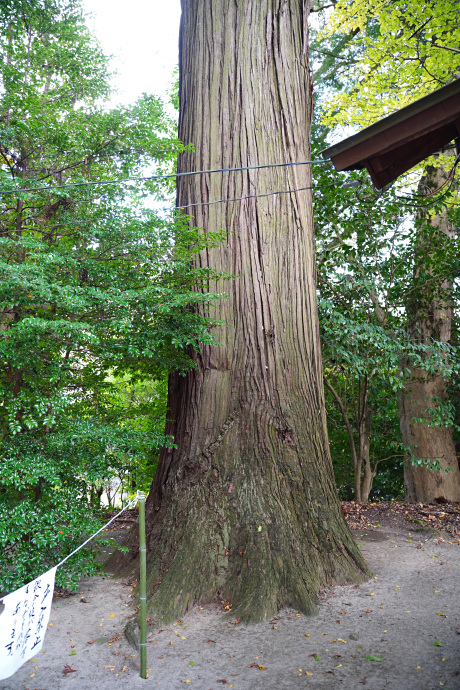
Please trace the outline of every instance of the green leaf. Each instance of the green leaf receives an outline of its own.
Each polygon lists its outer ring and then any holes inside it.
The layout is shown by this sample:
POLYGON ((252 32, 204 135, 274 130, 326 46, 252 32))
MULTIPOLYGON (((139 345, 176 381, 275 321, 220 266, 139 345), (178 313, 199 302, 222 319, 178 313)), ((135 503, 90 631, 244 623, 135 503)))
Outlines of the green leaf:
POLYGON ((371 655, 366 655, 366 659, 370 660, 371 661, 379 662, 384 661, 384 657, 377 656, 371 655))

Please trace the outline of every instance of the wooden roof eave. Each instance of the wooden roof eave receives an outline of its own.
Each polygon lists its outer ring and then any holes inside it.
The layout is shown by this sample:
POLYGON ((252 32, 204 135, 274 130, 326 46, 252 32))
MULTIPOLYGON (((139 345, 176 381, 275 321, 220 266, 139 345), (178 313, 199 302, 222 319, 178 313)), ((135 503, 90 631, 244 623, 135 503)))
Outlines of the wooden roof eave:
POLYGON ((337 170, 356 170, 366 167, 376 187, 381 188, 456 138, 460 137, 460 79, 457 80, 372 125, 353 136, 321 152, 323 158, 330 158, 337 170))

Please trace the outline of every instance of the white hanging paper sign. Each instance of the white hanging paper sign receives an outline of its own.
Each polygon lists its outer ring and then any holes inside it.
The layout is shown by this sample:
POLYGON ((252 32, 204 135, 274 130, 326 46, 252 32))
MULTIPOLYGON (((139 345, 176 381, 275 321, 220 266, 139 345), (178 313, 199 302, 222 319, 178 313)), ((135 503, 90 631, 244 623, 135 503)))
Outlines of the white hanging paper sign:
POLYGON ((6 679, 15 673, 21 665, 35 655, 42 647, 49 619, 54 586, 56 566, 46 573, 19 589, 4 597, 1 601, 5 608, 0 612, 0 680, 6 679))

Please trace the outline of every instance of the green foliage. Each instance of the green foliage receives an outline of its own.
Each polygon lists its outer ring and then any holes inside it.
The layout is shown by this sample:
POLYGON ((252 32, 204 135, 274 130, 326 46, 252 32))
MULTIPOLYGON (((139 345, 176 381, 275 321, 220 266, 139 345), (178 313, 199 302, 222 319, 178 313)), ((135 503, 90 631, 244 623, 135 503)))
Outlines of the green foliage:
MULTIPOLYGON (((222 295, 207 293, 210 280, 221 285, 225 277, 191 266, 191 254, 219 241, 219 236, 200 237, 182 218, 152 209, 152 199, 169 199, 173 185, 154 182, 103 185, 97 183, 144 174, 145 168, 162 173, 171 172, 177 153, 184 148, 174 135, 174 126, 157 98, 144 94, 133 106, 106 111, 98 104, 110 91, 107 61, 85 26, 78 0, 45 0, 29 4, 12 0, 2 10, 0 21, 2 62, 0 77, 0 512, 0 588, 11 590, 36 576, 74 549, 100 523, 93 509, 101 486, 117 475, 132 488, 145 487, 153 472, 159 447, 173 443, 163 435, 166 372, 173 370, 183 373, 193 365, 189 352, 212 340, 212 303, 222 295)), ((96 571, 90 548, 81 551, 59 569, 57 584, 75 586, 81 574, 96 571)))
MULTIPOLYGON (((320 295, 333 309, 322 313, 322 335, 326 377, 335 387, 336 397, 326 390, 331 448, 339 485, 350 488, 352 471, 352 446, 359 450, 361 441, 368 435, 376 461, 390 455, 379 427, 382 410, 387 436, 396 455, 405 453, 408 461, 436 469, 440 467, 438 461, 416 456, 416 449, 403 448, 399 432, 397 401, 417 370, 429 376, 442 375, 450 384, 450 400, 428 399, 413 422, 456 429, 460 418, 457 392, 459 358, 455 340, 449 345, 443 344, 434 326, 428 338, 414 326, 414 321, 429 324, 434 305, 458 300, 458 238, 449 239, 437 227, 447 208, 451 222, 458 225, 458 185, 454 183, 426 200, 413 192, 423 170, 422 164, 389 189, 377 194, 370 186, 364 173, 337 174, 331 169, 318 170, 317 186, 359 180, 358 191, 324 187, 315 198, 315 219, 319 264, 318 279, 320 295), (353 440, 346 431, 345 416, 352 427, 353 440), (371 428, 364 429, 365 417, 373 418, 371 428), (343 410, 338 407, 337 396, 342 400, 343 410)), ((317 102, 315 111, 314 144, 319 150, 327 148, 326 137, 335 141, 370 124, 458 77, 460 64, 458 10, 451 2, 406 3, 377 0, 338 0, 331 12, 322 12, 312 28, 312 55, 317 102)), ((401 481, 401 471, 395 472, 395 459, 379 464, 387 489, 401 481)), ((453 158, 443 154, 429 160, 428 165, 450 169, 453 158)), ((374 485, 377 491, 380 480, 377 474, 374 485)))
POLYGON ((118 444, 108 442, 104 444, 105 457, 107 461, 105 468, 100 467, 91 486, 92 499, 96 504, 103 492, 107 497, 109 505, 113 505, 123 495, 129 494, 135 489, 148 493, 157 463, 160 445, 171 444, 163 436, 167 410, 167 372, 157 380, 146 379, 144 375, 126 373, 117 377, 109 376, 110 385, 105 398, 104 417, 125 433, 130 430, 135 437, 136 432, 140 432, 140 438, 158 438, 158 445, 142 443, 125 450, 118 444))
POLYGON ((384 0, 339 0, 330 16, 324 33, 331 41, 331 36, 337 32, 341 35, 354 35, 356 61, 349 62, 347 80, 352 87, 334 95, 327 105, 328 123, 365 126, 427 94, 458 77, 460 62, 460 26, 458 20, 458 7, 450 0, 429 0, 423 3, 416 1, 410 3, 394 0, 389 3, 384 0))
MULTIPOLYGON (((326 400, 330 445, 338 487, 344 497, 350 498, 356 472, 363 478, 363 467, 353 463, 353 449, 358 456, 366 436, 370 443, 368 460, 371 473, 385 472, 383 479, 374 478, 374 496, 388 495, 391 486, 399 495, 402 490, 401 460, 407 450, 402 444, 399 427, 398 398, 402 394, 413 367, 423 368, 429 375, 440 371, 447 380, 452 380, 458 369, 458 354, 455 346, 433 340, 429 342, 410 338, 407 329, 406 302, 416 287, 414 277, 417 261, 414 228, 407 215, 413 208, 393 190, 376 196, 363 173, 339 174, 327 165, 315 169, 318 190, 314 198, 318 267, 319 310, 325 380, 335 389, 336 397, 326 385, 326 400), (361 182, 358 190, 340 186, 351 178, 361 182), (352 428, 352 440, 346 430, 345 414, 352 428), (344 405, 338 405, 337 396, 344 405)), ((438 249, 433 236, 430 246, 434 247, 430 257, 438 275, 450 276, 456 270, 454 260, 459 243, 453 241, 447 253, 443 242, 438 249)), ((432 401, 437 403, 431 414, 430 423, 452 426, 454 412, 451 404, 432 401)), ((313 158, 326 146, 324 126, 316 122, 313 128, 313 158)), ((418 287, 427 295, 431 287, 427 275, 417 275, 418 287)), ((427 458, 419 458, 422 464, 437 469, 437 463, 427 458)), ((432 207, 435 212, 442 208, 442 202, 435 202, 432 207)), ((432 292, 437 289, 433 281, 432 292)))

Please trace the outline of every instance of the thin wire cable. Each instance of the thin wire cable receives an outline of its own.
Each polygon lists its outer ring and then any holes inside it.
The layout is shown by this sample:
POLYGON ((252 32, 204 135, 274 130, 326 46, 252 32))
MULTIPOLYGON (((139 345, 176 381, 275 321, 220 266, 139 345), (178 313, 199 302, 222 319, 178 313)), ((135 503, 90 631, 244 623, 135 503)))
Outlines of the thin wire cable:
MULTIPOLYGON (((309 190, 321 190, 328 187, 353 188, 361 185, 361 181, 357 180, 353 180, 343 183, 339 181, 325 185, 318 185, 286 190, 277 191, 268 193, 249 195, 228 199, 221 199, 208 202, 199 202, 178 207, 163 207, 162 211, 181 210, 192 207, 203 206, 208 206, 220 203, 234 202, 248 199, 272 196, 282 194, 286 194, 309 190)), ((40 230, 46 231, 55 227, 71 225, 76 225, 78 226, 86 224, 85 221, 79 221, 74 223, 63 223, 42 228, 40 230)))
POLYGON ((127 505, 99 530, 91 536, 83 543, 73 551, 54 567, 58 568, 61 566, 70 558, 92 540, 96 536, 110 525, 120 514, 124 512, 137 502, 137 497, 130 501, 127 505))
MULTIPOLYGON (((455 178, 453 175, 449 182, 448 180, 436 190, 429 194, 423 196, 418 194, 410 195, 399 195, 395 194, 395 198, 401 201, 400 207, 407 207, 419 209, 422 208, 428 208, 444 199, 450 192, 455 182, 455 178), (433 197, 433 194, 442 190, 448 182, 448 186, 439 197, 433 197), (421 203, 421 201, 417 201, 418 197, 420 199, 429 199, 428 203, 421 203)), ((446 202, 452 205, 457 205, 453 202, 446 202)))
POLYGON ((105 180, 93 182, 72 183, 64 185, 43 187, 41 188, 17 188, 13 190, 0 190, 0 194, 12 194, 20 192, 29 192, 56 191, 62 189, 89 186, 99 186, 115 184, 121 184, 134 181, 138 182, 152 180, 170 179, 180 177, 194 175, 252 170, 268 168, 283 167, 288 167, 304 165, 323 164, 329 161, 324 159, 318 160, 287 163, 271 164, 220 169, 212 169, 186 172, 163 175, 157 175, 141 177, 133 177, 114 180, 105 180))
POLYGON ((182 210, 186 208, 201 206, 208 206, 220 203, 225 203, 239 201, 247 199, 258 198, 291 193, 308 190, 321 189, 328 187, 339 186, 342 188, 358 187, 359 181, 354 180, 352 181, 343 183, 337 182, 319 186, 311 186, 300 188, 278 191, 267 193, 250 195, 228 199, 221 199, 209 202, 201 202, 189 204, 178 207, 173 207, 173 210, 182 210))
POLYGON ((420 194, 416 193, 409 195, 402 194, 402 197, 427 199, 433 196, 437 193, 441 191, 446 185, 449 185, 447 192, 452 186, 454 178, 456 168, 460 161, 460 154, 457 155, 453 164, 444 182, 436 189, 427 194, 420 194))
MULTIPOLYGON (((459 155, 446 180, 437 190, 425 195, 417 194, 399 195, 395 194, 395 198, 403 203, 394 202, 401 208, 428 208, 433 205, 444 199, 451 190, 455 182, 455 170, 460 160, 459 155), (447 183, 449 185, 440 196, 433 198, 433 194, 437 193, 443 189, 447 183), (421 203, 421 199, 429 199, 428 203, 421 203)), ((374 205, 394 184, 394 182, 375 194, 370 198, 361 197, 357 189, 355 193, 358 200, 363 203, 374 205)), ((460 204, 453 202, 448 202, 444 201, 444 204, 452 206, 459 206, 460 204)))

